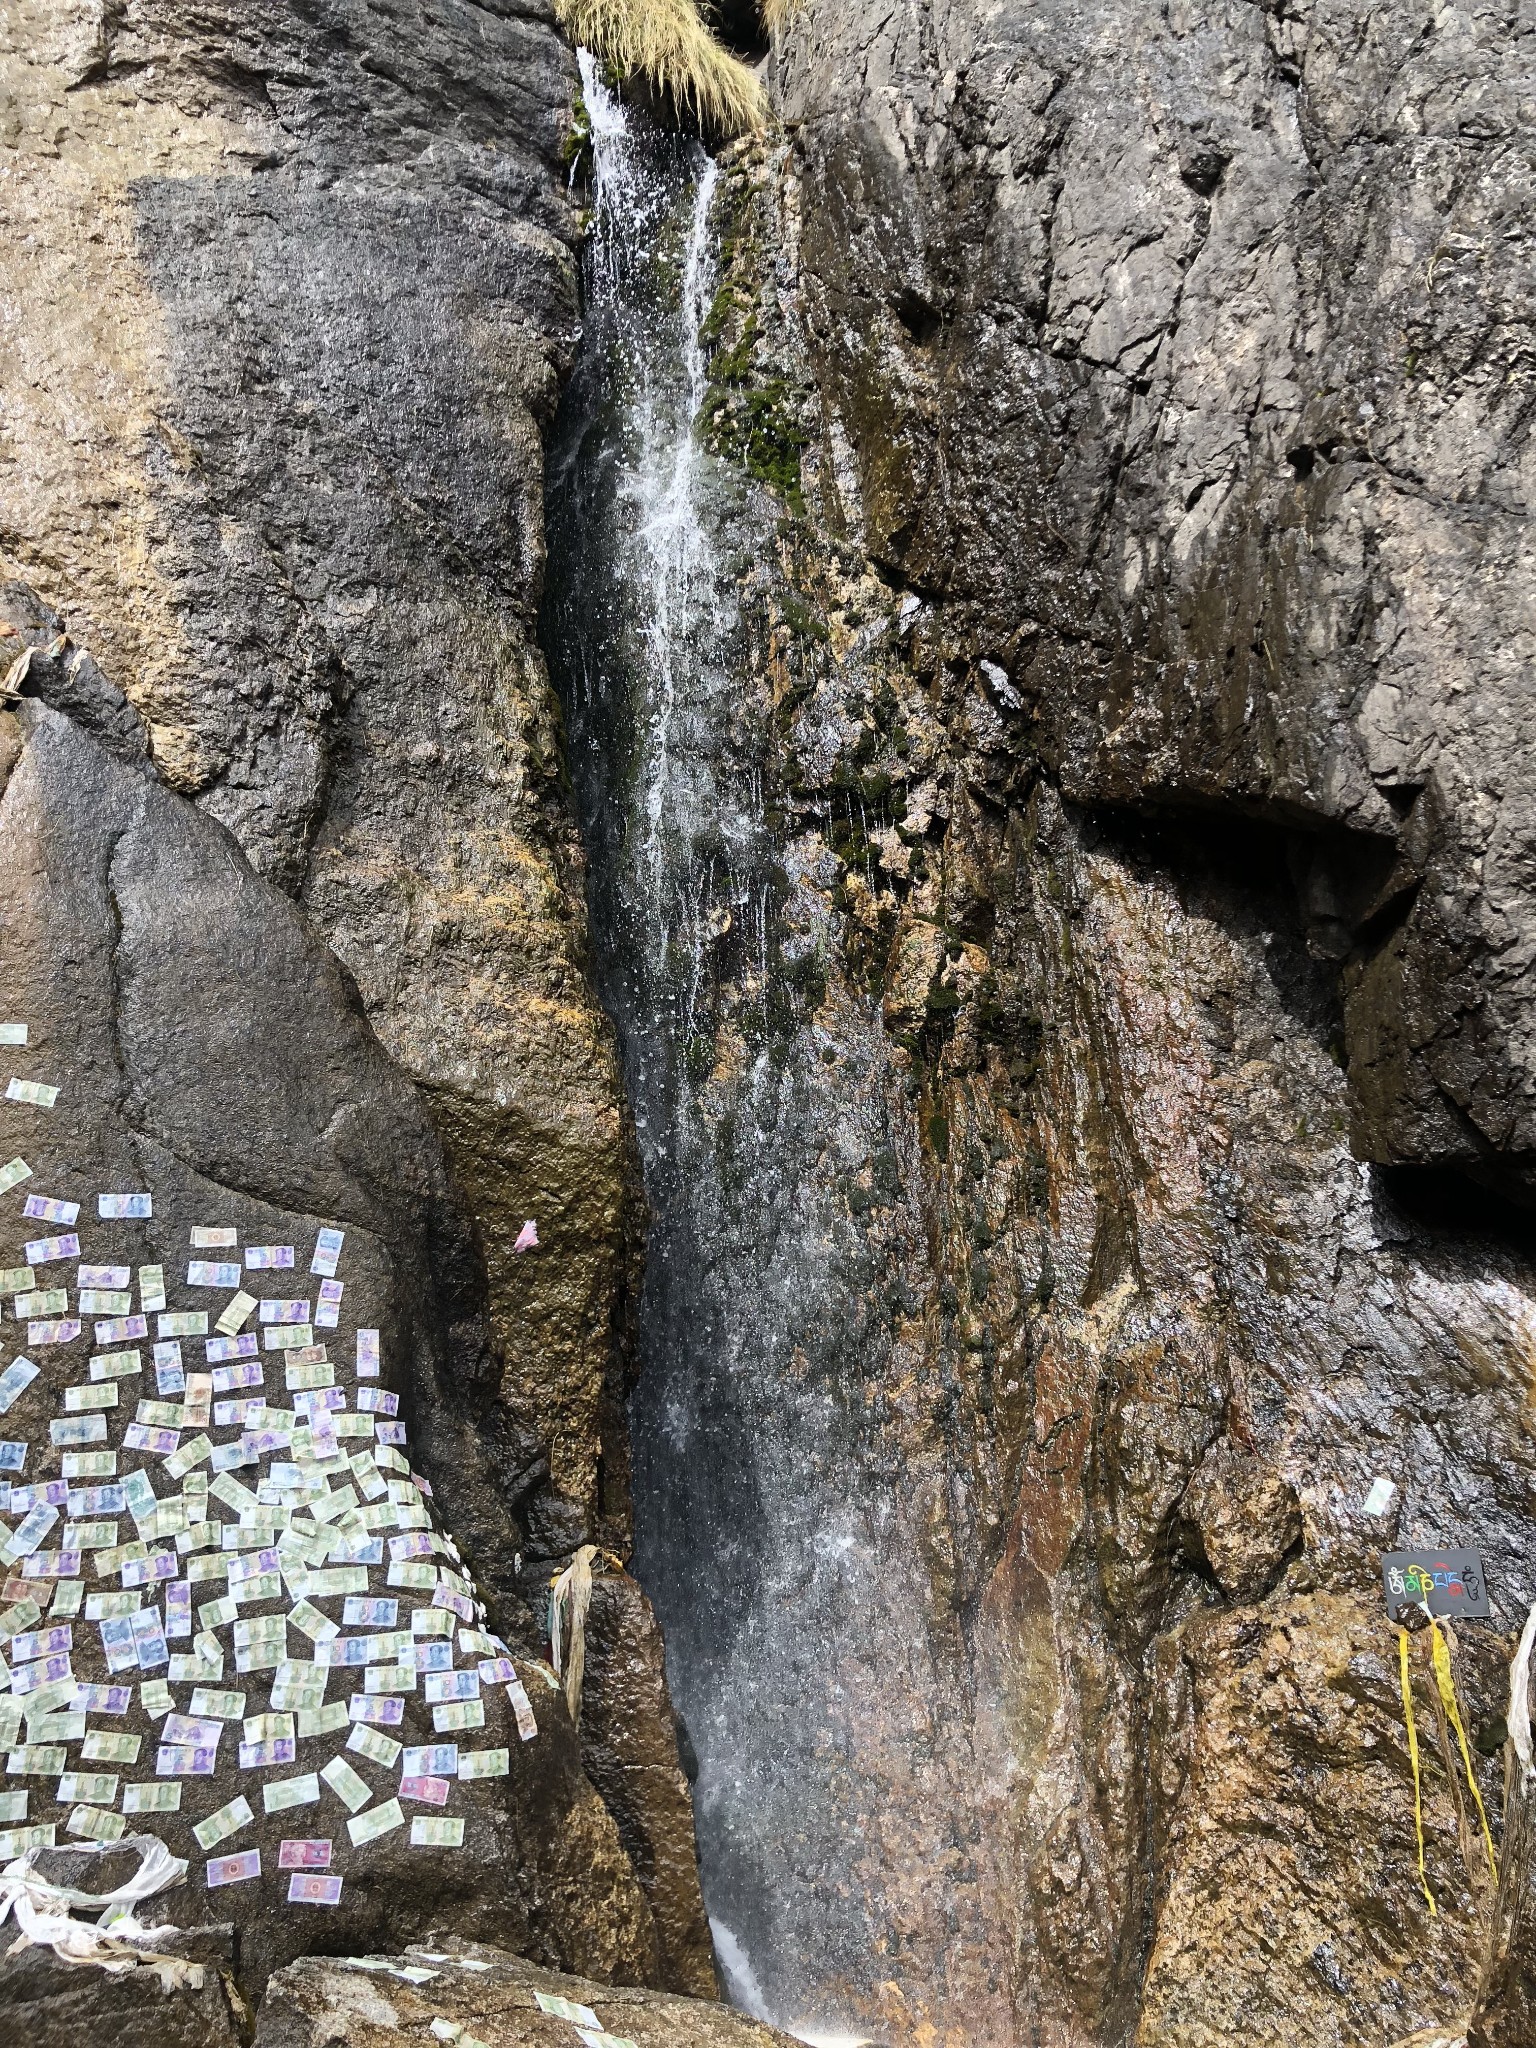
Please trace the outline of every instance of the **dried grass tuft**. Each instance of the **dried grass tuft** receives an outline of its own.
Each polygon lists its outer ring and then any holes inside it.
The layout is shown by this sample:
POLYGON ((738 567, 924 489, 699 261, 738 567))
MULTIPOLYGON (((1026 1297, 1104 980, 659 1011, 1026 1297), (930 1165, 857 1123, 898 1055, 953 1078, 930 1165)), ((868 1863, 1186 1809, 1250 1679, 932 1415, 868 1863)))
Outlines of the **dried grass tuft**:
POLYGON ((557 16, 571 40, 589 49, 619 74, 640 73, 659 92, 693 113, 703 129, 725 139, 762 127, 767 120, 767 102, 761 83, 749 66, 729 53, 716 39, 691 0, 554 0, 557 16))
POLYGON ((770 36, 776 36, 786 29, 804 7, 806 0, 759 0, 758 9, 759 17, 770 36))

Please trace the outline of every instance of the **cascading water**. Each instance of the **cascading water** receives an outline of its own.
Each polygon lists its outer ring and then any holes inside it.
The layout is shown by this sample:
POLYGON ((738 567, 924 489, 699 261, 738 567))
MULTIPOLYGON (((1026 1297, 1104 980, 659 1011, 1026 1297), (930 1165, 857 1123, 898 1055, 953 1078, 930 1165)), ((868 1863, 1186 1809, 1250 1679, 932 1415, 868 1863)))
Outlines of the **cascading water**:
POLYGON ((583 342, 551 471, 546 649, 565 704, 573 779, 588 846, 599 987, 618 1024, 653 1216, 640 1321, 640 1380, 632 1411, 638 1568, 665 1627, 672 1689, 699 1758, 696 1805, 704 1886, 727 1990, 737 2003, 813 2039, 859 2040, 893 1978, 915 1972, 943 1998, 951 1944, 985 1980, 1007 1975, 994 1933, 967 1924, 967 1876, 982 1856, 965 1714, 945 1715, 965 1660, 951 1605, 934 1601, 934 1554, 945 1481, 897 1446, 890 1389, 908 1383, 897 1327, 922 1308, 897 1275, 925 1268, 926 1244, 906 1210, 880 1245, 851 1218, 845 1190, 856 1171, 901 1176, 911 1132, 896 1132, 876 1006, 819 972, 831 948, 825 881, 776 837, 768 784, 772 707, 748 671, 743 595, 772 561, 776 508, 739 472, 702 447, 695 429, 708 385, 703 329, 715 287, 710 218, 717 170, 699 144, 656 130, 616 101, 585 54, 581 68, 594 157, 583 342), (892 1785, 924 1816, 921 1840, 889 1812, 892 1785), (935 1884, 946 1888, 941 1911, 917 1903, 935 1884), (925 1952, 912 1929, 936 1924, 925 1952))

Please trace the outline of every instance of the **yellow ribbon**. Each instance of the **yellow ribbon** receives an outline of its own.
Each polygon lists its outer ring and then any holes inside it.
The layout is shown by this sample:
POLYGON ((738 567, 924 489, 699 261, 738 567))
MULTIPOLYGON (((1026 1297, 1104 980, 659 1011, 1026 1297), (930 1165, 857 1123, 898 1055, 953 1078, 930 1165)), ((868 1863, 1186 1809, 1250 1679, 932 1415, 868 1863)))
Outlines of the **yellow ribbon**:
POLYGON ((1430 1617, 1433 1667, 1442 1704, 1457 1736, 1467 1781, 1479 1814, 1488 1861, 1495 1885, 1498 1881, 1498 1869, 1487 1813, 1472 1770, 1467 1739, 1456 1696, 1447 1643, 1435 1620, 1430 1617))
POLYGON ((1417 1733, 1412 1701, 1412 1691, 1409 1664, 1409 1636, 1406 1628, 1399 1628, 1399 1639, 1401 1688, 1414 1790, 1415 1819, 1420 1881, 1431 1917, 1437 1914, 1437 1907, 1427 1879, 1422 1807, 1421 1777, 1417 1733))

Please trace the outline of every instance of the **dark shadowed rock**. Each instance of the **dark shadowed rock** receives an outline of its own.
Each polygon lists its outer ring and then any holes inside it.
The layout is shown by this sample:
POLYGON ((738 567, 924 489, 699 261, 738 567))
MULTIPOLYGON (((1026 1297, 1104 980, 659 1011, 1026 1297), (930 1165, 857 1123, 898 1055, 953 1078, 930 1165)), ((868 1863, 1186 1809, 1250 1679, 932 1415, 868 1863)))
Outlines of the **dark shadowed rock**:
MULTIPOLYGON (((32 1177, 5 1197, 5 1263, 22 1259, 22 1196, 38 1189, 81 1206, 81 1253, 94 1263, 163 1264, 172 1310, 215 1307, 221 1298, 182 1285, 192 1227, 233 1227, 241 1244, 298 1246, 300 1275, 246 1275, 253 1290, 309 1288, 308 1254, 320 1222, 345 1229, 344 1302, 331 1342, 338 1386, 349 1386, 358 1326, 382 1331, 382 1388, 398 1398, 408 1446, 415 1417, 430 1414, 440 1442, 467 1415, 436 1478, 433 1506, 451 1528, 460 1485, 471 1508, 488 1497, 482 1456, 494 1458, 495 1430, 478 1377, 487 1350, 483 1269, 450 1185, 436 1134, 411 1084, 380 1051, 349 982, 295 905, 256 875, 230 835, 139 769, 120 764, 59 713, 26 699, 5 720, 20 742, 0 803, 7 857, 0 875, 0 1013, 28 1024, 13 1064, 60 1089, 52 1109, 7 1100, 0 1109, 0 1152, 25 1155, 32 1177), (98 1190, 152 1190, 151 1221, 97 1221, 98 1190)), ((284 1771, 237 1765, 238 1726, 226 1729, 213 1775, 183 1779, 180 1813, 143 1818, 193 1865, 187 1883, 163 1896, 165 1917, 197 1928, 212 1911, 192 1826, 243 1792, 256 1815, 216 1851, 261 1850, 261 1878, 218 1894, 217 1917, 234 1921, 234 1974, 248 1990, 317 1938, 314 1907, 287 1904, 279 1838, 332 1836, 343 1893, 319 1939, 385 1947, 446 1921, 593 1974, 648 1981, 657 1969, 651 1915, 609 1817, 581 1771, 576 1741, 549 1672, 523 1656, 538 1734, 522 1741, 504 1687, 485 1684, 483 1730, 462 1735, 464 1748, 508 1751, 508 1775, 456 1783, 447 1810, 465 1815, 463 1848, 412 1846, 406 1827, 354 1848, 340 1796, 265 1813, 263 1779, 317 1770, 347 1742, 347 1728, 298 1738, 284 1771)), ((40 1374, 7 1413, 7 1433, 26 1442, 25 1481, 53 1480, 61 1464, 48 1419, 66 1412, 61 1388, 84 1379, 84 1337, 36 1351, 40 1374)), ((229 1666, 200 1679, 245 1695, 235 1720, 268 1709, 271 1665, 236 1675, 227 1622, 216 1625, 229 1666)), ((122 1778, 156 1781, 156 1731, 145 1701, 103 1725, 140 1743, 122 1778)), ((75 1678, 114 1683, 95 1623, 73 1622, 75 1678)), ((151 1391, 146 1337, 105 1433, 118 1446, 137 1397, 151 1391)), ((396 1735, 408 1744, 434 1741, 434 1714, 413 1678, 396 1735)), ((38 1761, 30 1771, 28 1824, 67 1822, 38 1761)), ((400 1771, 348 1749, 372 1802, 388 1801, 400 1771)), ((177 1494, 159 1455, 122 1451, 119 1473, 145 1466, 162 1500, 177 1494)), ((276 1609, 258 1598, 253 1611, 283 1614, 298 1596, 290 1556, 276 1609)), ((213 1411, 214 1444, 238 1448, 242 1423, 213 1411)), ((284 1405, 277 1354, 263 1365, 268 1408, 284 1405)), ((308 1657, 310 1643, 280 1625, 283 1656, 308 1657)), ((463 1574, 475 1571, 474 1512, 463 1534, 463 1574)), ((191 1539, 183 1571, 220 1561, 191 1539)), ((384 1571, 359 1569, 359 1590, 386 1592, 384 1571)), ((236 1468, 254 1515, 255 1458, 236 1468)), ((46 1286, 74 1281, 67 1265, 39 1269, 46 1286)), ((402 1625, 429 1594, 399 1592, 402 1625)), ((191 1680, 177 1678, 174 1710, 188 1713, 191 1680)), ((343 1608, 316 1588, 316 1605, 339 1624, 343 1608)), ((201 1342, 187 1339, 186 1372, 200 1365, 201 1342)), ((166 1674, 163 1657, 128 1679, 166 1674)), ((371 1488, 407 1462, 397 1451, 371 1488)), ((117 1583, 90 1570, 88 1588, 117 1583)))

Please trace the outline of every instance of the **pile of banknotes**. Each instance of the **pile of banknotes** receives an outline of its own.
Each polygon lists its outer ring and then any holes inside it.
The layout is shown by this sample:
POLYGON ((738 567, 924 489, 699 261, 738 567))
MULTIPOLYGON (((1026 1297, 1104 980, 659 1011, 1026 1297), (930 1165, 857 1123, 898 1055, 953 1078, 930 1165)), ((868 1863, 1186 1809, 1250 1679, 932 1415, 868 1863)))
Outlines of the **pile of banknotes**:
MULTIPOLYGON (((172 1231, 157 1215, 155 1189, 44 1188, 20 1154, 0 1172, 0 1534, 0 1861, 63 1836, 110 1843, 128 1831, 160 1833, 174 1853, 199 1857, 210 1890, 263 1878, 261 1848, 238 1843, 257 1813, 296 1815, 270 1878, 291 1904, 338 1905, 348 1858, 407 1825, 412 1847, 463 1850, 460 1785, 510 1773, 509 1749, 475 1744, 493 1691, 504 1692, 521 1741, 538 1734, 532 1705, 506 1644, 494 1634, 455 1544, 435 1520, 429 1483, 410 1468, 398 1395, 386 1386, 381 1328, 359 1322, 342 1274, 347 1232, 327 1224, 302 1243, 243 1243, 237 1226, 214 1218, 172 1231), (247 1791, 220 1802, 211 1781, 232 1755, 247 1791)), ((5 1096, 45 1125, 66 1084, 12 1077, 5 1096)), ((2 1021, 0 1045, 27 1046, 26 1024, 2 1021)))

